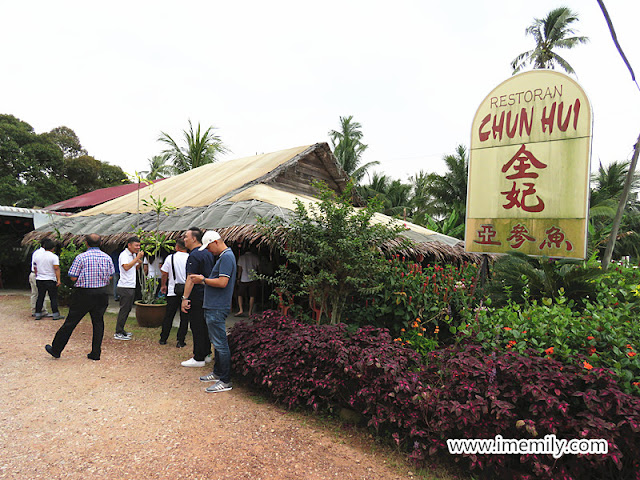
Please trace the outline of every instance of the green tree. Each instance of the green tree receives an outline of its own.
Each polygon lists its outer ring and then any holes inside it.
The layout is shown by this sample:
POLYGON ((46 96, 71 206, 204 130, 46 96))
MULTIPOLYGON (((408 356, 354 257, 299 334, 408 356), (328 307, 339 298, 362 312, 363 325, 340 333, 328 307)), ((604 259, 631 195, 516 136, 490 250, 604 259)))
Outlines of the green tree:
POLYGON ((365 200, 372 199, 377 199, 380 203, 380 211, 386 215, 403 217, 411 216, 412 208, 411 203, 412 185, 403 183, 397 179, 392 179, 386 175, 375 173, 371 176, 371 183, 359 187, 358 191, 365 200))
POLYGON ((64 172, 67 178, 76 188, 78 194, 82 194, 90 192, 97 189, 129 183, 127 175, 120 167, 111 165, 105 162, 102 162, 89 155, 83 155, 81 156, 67 159, 64 163, 64 172))
POLYGON ((331 323, 340 323, 348 297, 358 294, 368 295, 383 288, 381 283, 375 280, 380 272, 385 271, 387 263, 380 251, 380 246, 390 240, 397 238, 401 229, 371 222, 377 208, 371 202, 367 207, 356 210, 349 202, 353 187, 352 183, 340 197, 323 184, 315 182, 314 186, 320 193, 320 202, 316 205, 306 205, 297 200, 295 211, 287 223, 277 219, 261 222, 260 229, 277 245, 284 245, 280 252, 284 259, 279 269, 271 279, 276 289, 288 297, 309 297, 309 303, 318 307, 318 321, 324 313, 331 323))
POLYGON ((144 174, 145 178, 149 180, 154 180, 171 176, 174 172, 173 166, 169 164, 170 160, 167 155, 156 155, 148 160, 148 166, 149 170, 143 171, 140 174, 144 174))
POLYGON ((557 54, 554 50, 561 49, 570 49, 579 44, 588 43, 588 38, 583 36, 573 36, 575 32, 572 27, 573 23, 578 21, 578 15, 566 7, 560 7, 549 12, 545 18, 535 20, 526 30, 526 34, 533 36, 536 44, 534 49, 525 52, 517 56, 512 62, 513 74, 517 73, 530 63, 534 69, 553 69, 557 64, 569 74, 576 73, 566 60, 557 54))
POLYGON ((449 216, 453 210, 457 211, 460 217, 460 221, 463 223, 466 210, 466 203, 469 159, 466 147, 462 145, 458 145, 454 154, 445 155, 443 159, 448 169, 443 175, 432 173, 426 175, 422 172, 410 178, 414 188, 414 204, 420 206, 419 213, 439 219, 449 216))
MULTIPOLYGON (((604 249, 611 232, 612 221, 616 213, 629 167, 629 162, 613 162, 606 166, 600 165, 597 173, 591 176, 592 187, 590 194, 589 229, 589 238, 590 252, 597 250, 600 254, 604 253, 604 249)), ((630 199, 626 205, 616 242, 614 253, 615 258, 628 255, 638 258, 640 253, 640 212, 637 201, 633 200, 640 189, 640 175, 635 173, 632 185, 630 199)))
POLYGON ((436 232, 456 238, 461 239, 463 238, 465 228, 464 217, 461 217, 457 210, 454 208, 448 216, 439 220, 437 220, 427 215, 419 219, 419 222, 414 220, 414 222, 426 227, 436 232))
POLYGON ((89 153, 82 147, 80 140, 74 131, 70 128, 65 126, 57 127, 51 130, 47 135, 61 150, 65 159, 76 158, 89 153))
POLYGON ((332 130, 328 132, 334 151, 334 155, 343 169, 352 179, 355 183, 359 183, 369 168, 380 163, 377 161, 369 162, 365 164, 361 165, 361 159, 362 155, 369 146, 362 143, 363 134, 361 130, 361 124, 353 121, 353 116, 340 117, 340 130, 332 130))
POLYGON ((223 143, 220 137, 214 133, 215 128, 211 126, 202 132, 199 122, 195 130, 189 119, 189 130, 183 130, 183 135, 184 145, 180 146, 171 136, 162 131, 158 141, 166 144, 167 148, 162 152, 172 163, 176 173, 183 173, 192 169, 197 168, 203 165, 216 162, 219 156, 229 151, 223 143))
POLYGON ((123 171, 121 167, 114 165, 112 165, 107 162, 101 162, 99 177, 102 187, 101 188, 118 185, 131 183, 127 174, 123 171))
POLYGON ((76 188, 64 177, 63 158, 63 153, 56 143, 52 141, 48 134, 36 134, 29 124, 11 115, 3 114, 0 118, 0 204, 31 208, 35 206, 42 207, 76 195, 76 188))

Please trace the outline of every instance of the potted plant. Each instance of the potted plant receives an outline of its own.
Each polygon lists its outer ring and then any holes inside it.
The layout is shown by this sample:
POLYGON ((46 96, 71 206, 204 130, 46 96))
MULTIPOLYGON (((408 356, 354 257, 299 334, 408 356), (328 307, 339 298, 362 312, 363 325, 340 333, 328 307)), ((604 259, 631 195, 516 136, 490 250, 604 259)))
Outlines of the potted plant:
MULTIPOLYGON (((141 268, 138 272, 141 288, 142 299, 135 302, 136 308, 136 319, 141 327, 160 327, 165 316, 166 304, 166 298, 157 296, 159 279, 146 273, 141 268)), ((150 200, 140 200, 144 206, 149 207, 156 217, 156 224, 154 230, 148 231, 140 229, 136 232, 141 241, 141 249, 148 258, 157 256, 163 251, 170 251, 174 243, 166 234, 158 232, 161 216, 169 214, 175 207, 168 205, 165 198, 161 198, 150 195, 150 200)))

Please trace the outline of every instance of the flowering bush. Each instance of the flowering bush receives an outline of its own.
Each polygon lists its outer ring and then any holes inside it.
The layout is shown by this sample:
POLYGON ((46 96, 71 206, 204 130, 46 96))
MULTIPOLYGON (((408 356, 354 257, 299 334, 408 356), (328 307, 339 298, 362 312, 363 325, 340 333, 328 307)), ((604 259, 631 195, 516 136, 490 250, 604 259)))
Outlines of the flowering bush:
POLYGON ((543 455, 470 455, 455 458, 488 478, 591 479, 615 479, 640 478, 640 466, 635 456, 640 449, 640 399, 620 391, 613 376, 606 370, 596 367, 589 369, 578 363, 566 364, 537 356, 524 356, 512 351, 500 351, 487 356, 478 345, 458 345, 431 352, 424 357, 394 341, 387 330, 365 327, 350 335, 345 325, 326 326, 308 325, 272 312, 266 312, 251 325, 240 323, 235 325, 229 337, 234 368, 254 384, 263 387, 287 406, 308 405, 315 409, 335 404, 354 409, 366 417, 370 426, 408 450, 418 464, 437 454, 449 458, 445 440, 456 438, 492 438, 496 435, 517 439, 540 438, 552 433, 565 439, 604 438, 609 442, 609 453, 605 455, 552 457, 543 455))
POLYGON ((425 329, 425 335, 430 336, 438 326, 440 331, 440 341, 446 341, 456 331, 450 327, 455 327, 463 320, 469 318, 469 308, 474 302, 473 287, 477 274, 477 265, 465 263, 459 266, 449 265, 442 266, 429 264, 426 267, 395 254, 388 262, 387 269, 378 277, 384 288, 366 297, 353 297, 348 308, 346 323, 361 325, 371 325, 387 328, 397 336, 403 327, 407 331, 418 318, 425 329))
POLYGON ((576 357, 583 356, 588 366, 609 368, 619 376, 620 388, 630 393, 640 393, 640 359, 637 353, 640 346, 640 325, 629 313, 629 309, 624 306, 613 306, 615 302, 606 295, 607 304, 586 302, 583 310, 576 309, 572 301, 567 301, 560 291, 555 303, 544 299, 540 304, 536 301, 528 301, 523 305, 511 303, 505 307, 478 311, 474 319, 466 326, 461 329, 461 334, 482 345, 485 352, 510 350, 522 353, 528 350, 539 356, 545 356, 567 363, 573 363, 576 357))
POLYGON ((400 337, 396 338, 394 341, 403 343, 402 344, 411 348, 423 356, 439 347, 438 340, 440 330, 439 326, 430 325, 428 330, 422 323, 421 318, 417 318, 409 327, 401 329, 400 337))

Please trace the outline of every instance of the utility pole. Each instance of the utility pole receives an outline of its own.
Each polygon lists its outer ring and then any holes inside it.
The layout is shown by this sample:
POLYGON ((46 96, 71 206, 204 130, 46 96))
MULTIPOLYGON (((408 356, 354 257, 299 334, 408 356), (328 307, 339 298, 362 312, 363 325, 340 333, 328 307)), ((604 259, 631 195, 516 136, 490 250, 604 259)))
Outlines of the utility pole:
POLYGON ((635 145, 634 155, 633 155, 620 199, 616 215, 613 222, 612 229, 602 261, 602 268, 606 271, 611 260, 619 228, 627 201, 629 192, 632 184, 638 158, 640 151, 640 135, 635 145))

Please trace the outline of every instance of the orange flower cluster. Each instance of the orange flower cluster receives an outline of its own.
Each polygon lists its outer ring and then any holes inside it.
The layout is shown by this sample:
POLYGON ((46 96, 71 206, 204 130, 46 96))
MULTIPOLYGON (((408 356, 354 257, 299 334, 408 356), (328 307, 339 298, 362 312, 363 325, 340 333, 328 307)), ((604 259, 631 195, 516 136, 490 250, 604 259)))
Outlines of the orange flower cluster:
POLYGON ((583 364, 584 368, 588 370, 594 369, 593 368, 593 366, 588 363, 589 362, 584 361, 583 364))
POLYGON ((545 350, 545 353, 549 355, 553 354, 554 352, 554 346, 551 347, 545 350))
POLYGON ((517 342, 514 340, 510 340, 506 346, 507 349, 511 349, 517 342))

